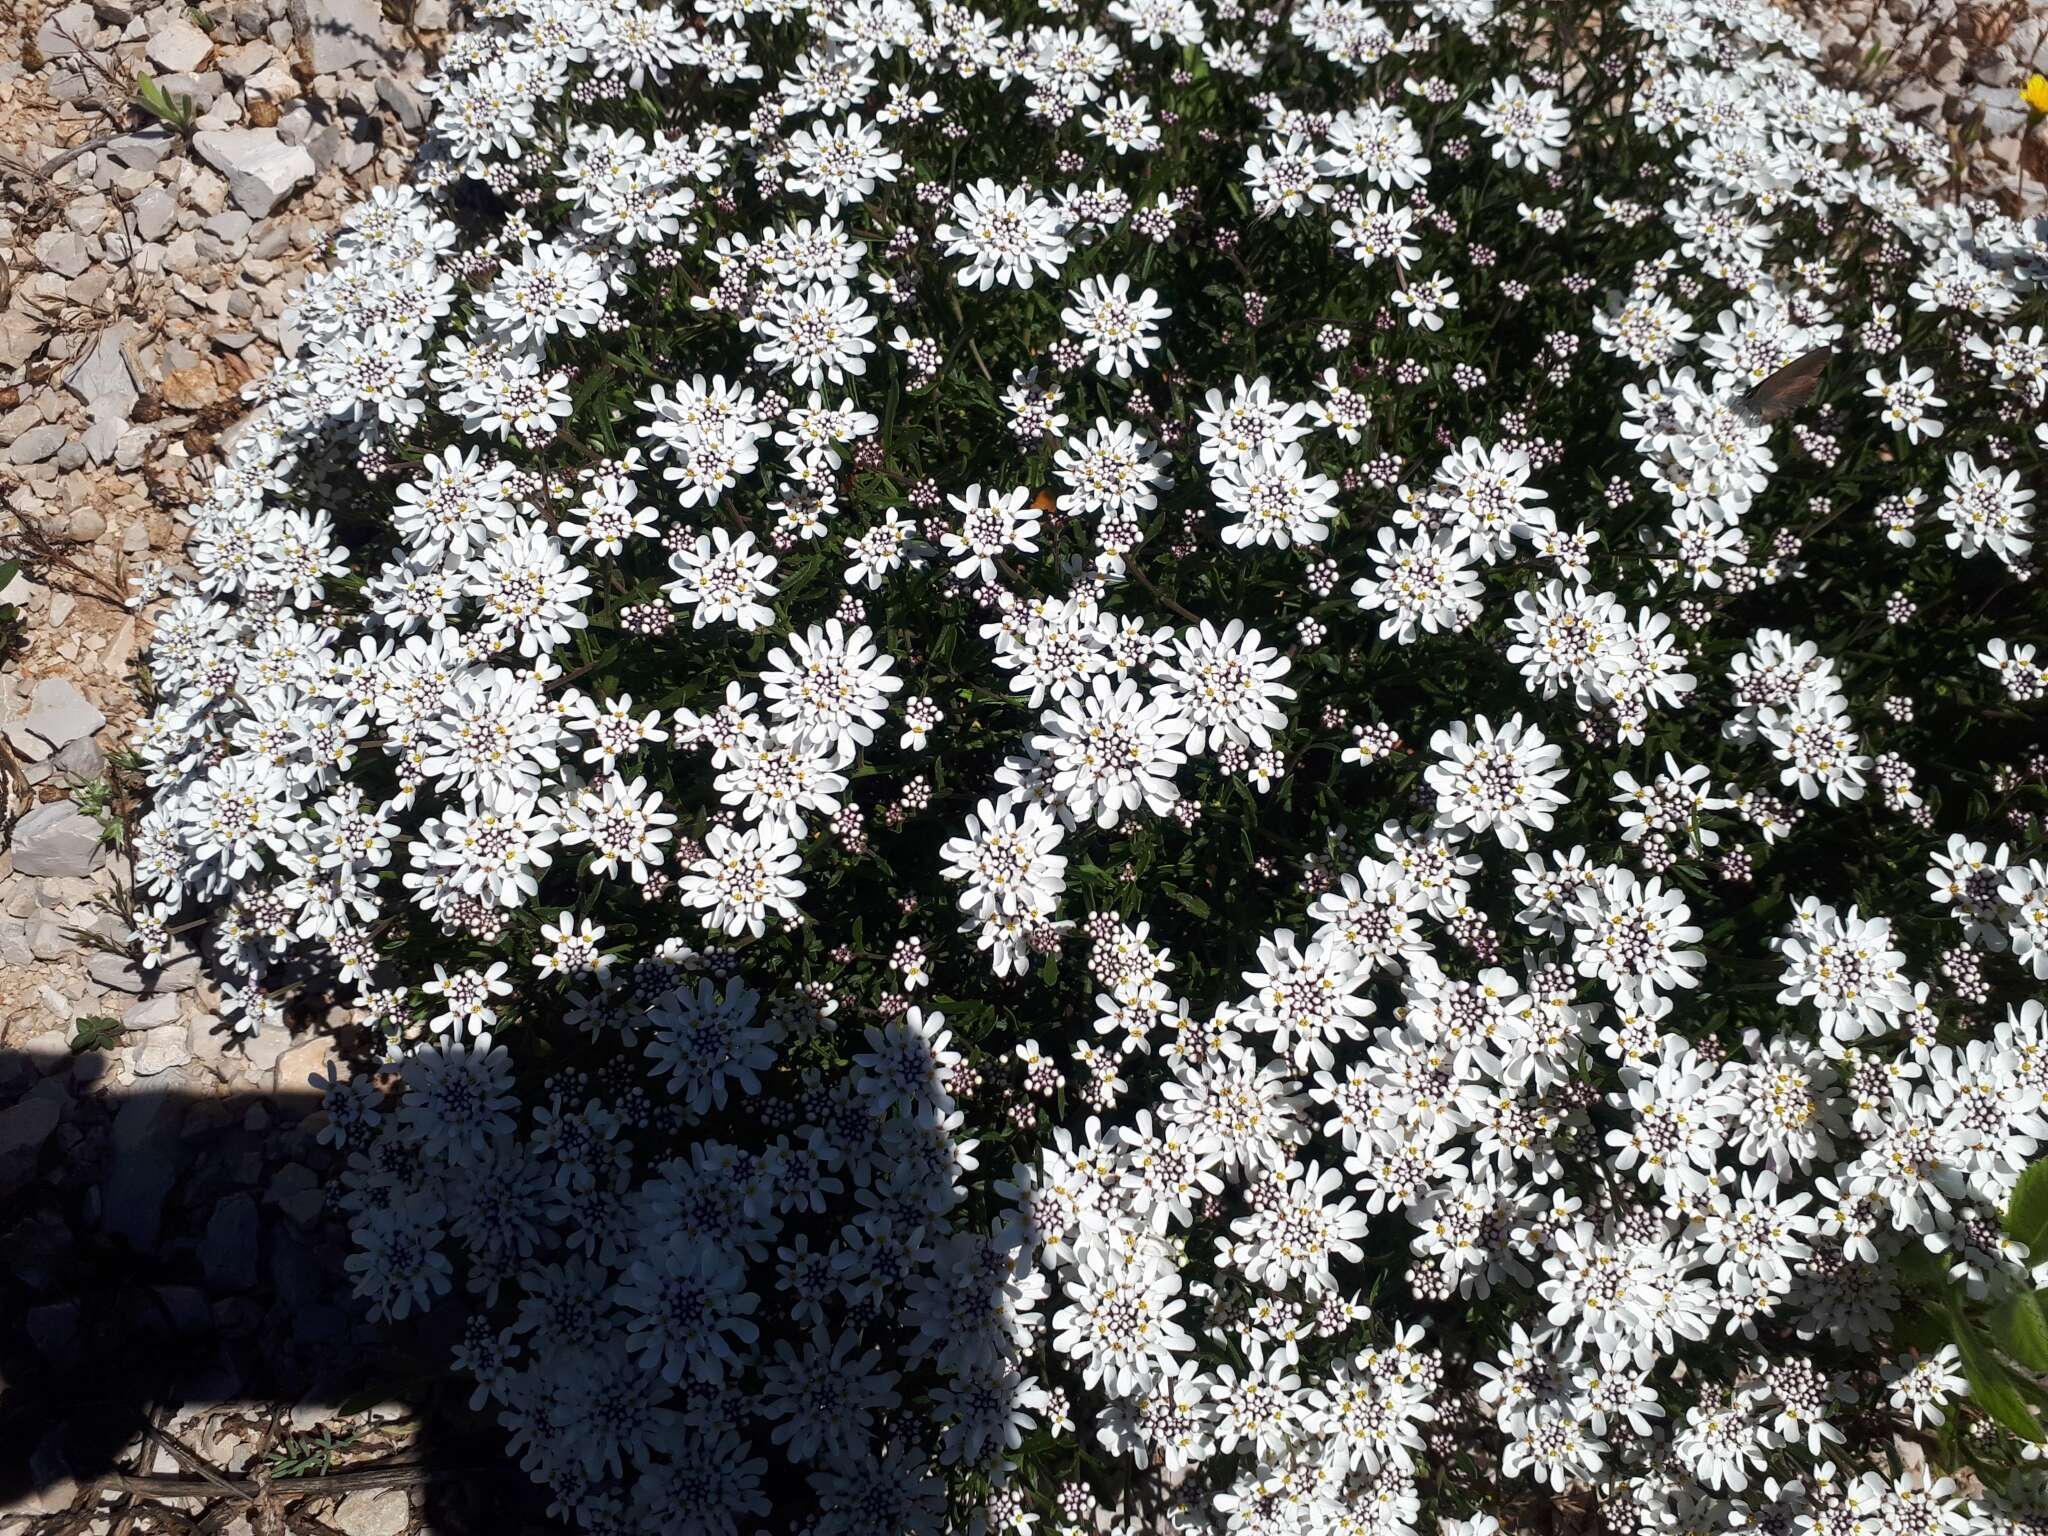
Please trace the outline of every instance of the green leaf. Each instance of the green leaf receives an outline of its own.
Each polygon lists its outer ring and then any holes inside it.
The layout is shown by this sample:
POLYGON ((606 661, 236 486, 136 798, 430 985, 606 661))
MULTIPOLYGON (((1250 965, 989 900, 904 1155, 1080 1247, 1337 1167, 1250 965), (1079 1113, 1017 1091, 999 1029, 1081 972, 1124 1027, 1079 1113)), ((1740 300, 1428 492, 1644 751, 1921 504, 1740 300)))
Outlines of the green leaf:
POLYGON ((1990 1418, 2021 1438, 2036 1444, 2048 1438, 2014 1382, 2010 1373, 1986 1347, 1974 1330, 1952 1306, 1948 1313, 1972 1399, 1990 1418))
POLYGON ((1919 1243, 1913 1243, 1903 1250, 1895 1262, 1896 1274, 1916 1289, 1933 1289, 1941 1291, 1946 1289, 1948 1265, 1942 1258, 1919 1243))
POLYGON ((1212 910, 1206 901, 1198 896, 1174 886, 1164 887, 1167 896, 1199 919, 1207 920, 1213 916, 1212 910))
POLYGON ((2016 1389, 2031 1402, 2040 1407, 2048 1408, 2048 1390, 2026 1374, 2021 1372, 2010 1372, 2008 1378, 2016 1389))
POLYGON ((181 130, 189 126, 196 116, 190 96, 170 97, 153 78, 145 74, 136 78, 137 99, 140 105, 154 117, 181 130))
POLYGON ((333 1411, 333 1417, 345 1419, 364 1414, 399 1395, 394 1389, 387 1387, 372 1387, 359 1392, 343 1400, 333 1411))
POLYGON ((2048 1254, 2048 1158, 2029 1164, 2018 1180, 2004 1217, 2005 1232, 2013 1239, 2026 1245, 2030 1253, 2038 1258, 2048 1254))
POLYGON ((2031 1371, 2048 1371, 2048 1317, 2044 1317, 2037 1294, 2027 1291, 2017 1291, 1992 1311, 1987 1319, 1991 1335, 2005 1354, 2031 1371))
POLYGON ((1923 1307, 1909 1307, 1902 1310, 1895 1319, 1892 1328, 1892 1338, 1897 1347, 1918 1350, 1926 1354, 1935 1354, 1949 1339, 1949 1333, 1941 1317, 1923 1307))
POLYGON ((73 1053, 82 1054, 109 1049, 119 1042, 126 1027, 116 1018, 102 1015, 81 1017, 75 1021, 76 1031, 70 1044, 73 1053))

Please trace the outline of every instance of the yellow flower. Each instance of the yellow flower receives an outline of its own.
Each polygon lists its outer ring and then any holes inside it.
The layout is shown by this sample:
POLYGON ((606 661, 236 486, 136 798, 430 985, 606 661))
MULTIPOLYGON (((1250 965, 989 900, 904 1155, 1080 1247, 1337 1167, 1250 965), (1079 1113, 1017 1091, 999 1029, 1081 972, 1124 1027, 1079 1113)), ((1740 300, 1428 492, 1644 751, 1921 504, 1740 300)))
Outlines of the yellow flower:
POLYGON ((2038 73, 2031 75, 2020 93, 2021 99, 2029 111, 2037 115, 2048 116, 2048 79, 2038 73))

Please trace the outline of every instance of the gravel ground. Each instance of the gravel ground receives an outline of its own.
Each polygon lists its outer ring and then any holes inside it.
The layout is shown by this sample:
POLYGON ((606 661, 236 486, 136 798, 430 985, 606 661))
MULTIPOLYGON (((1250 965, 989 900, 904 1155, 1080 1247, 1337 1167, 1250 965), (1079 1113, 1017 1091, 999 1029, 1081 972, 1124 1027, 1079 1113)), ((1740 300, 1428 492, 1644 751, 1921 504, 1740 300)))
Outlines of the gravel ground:
POLYGON ((143 562, 178 560, 184 503, 211 477, 217 443, 242 414, 241 387, 297 344, 287 303, 347 206, 403 173, 426 108, 413 86, 447 9, 427 0, 405 28, 385 21, 374 0, 215 0, 201 7, 81 0, 19 11, 0 68, 0 555, 21 568, 0 594, 20 619, 0 669, 0 1285, 0 1432, 21 1454, 0 1457, 0 1530, 177 1529, 217 1507, 223 1533, 299 1527, 306 1516, 354 1536, 401 1536, 425 1520, 417 1472, 331 1496, 290 1474, 419 1460, 417 1404, 392 1402, 340 1417, 374 1357, 340 1285, 340 1252, 323 1219, 330 1160, 305 1082, 335 1048, 322 1017, 232 1043, 218 1028, 199 957, 186 953, 147 985, 123 950, 127 863, 113 834, 135 794, 117 749, 140 706, 133 666, 143 628, 121 599, 143 562), (139 76, 192 103, 193 120, 174 129, 136 106, 139 76), (102 1488, 106 1477, 200 1477, 206 1498, 102 1488), (239 1479, 275 1476, 274 1492, 259 1504, 239 1479))

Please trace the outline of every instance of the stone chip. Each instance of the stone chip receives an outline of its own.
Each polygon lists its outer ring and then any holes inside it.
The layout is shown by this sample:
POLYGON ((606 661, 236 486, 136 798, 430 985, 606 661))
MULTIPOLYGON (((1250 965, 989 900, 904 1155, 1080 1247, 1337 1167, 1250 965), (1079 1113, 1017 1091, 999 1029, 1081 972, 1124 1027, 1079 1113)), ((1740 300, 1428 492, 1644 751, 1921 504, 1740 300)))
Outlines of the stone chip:
MULTIPOLYGON (((134 322, 122 320, 102 331, 91 349, 65 374, 66 387, 81 400, 96 419, 117 418, 125 421, 140 395, 122 347, 136 329, 134 322)), ((148 201, 153 197, 165 203, 172 202, 162 190, 154 187, 137 199, 133 208, 139 226, 147 227, 145 208, 153 219, 157 209, 148 201)), ((165 213, 165 222, 176 214, 173 203, 165 213)), ((155 238, 146 231, 144 238, 155 238)))
POLYGON ((72 743, 92 736, 106 724, 106 717, 66 678, 45 678, 36 684, 28 713, 23 718, 0 725, 16 753, 28 761, 39 762, 72 743))
POLYGON ((154 171, 177 143, 177 136, 170 128, 148 127, 116 137, 106 145, 103 152, 125 169, 154 171))
MULTIPOLYGON (((379 62, 384 42, 384 26, 377 0, 303 0, 303 30, 311 67, 317 75, 334 75, 346 70, 379 62)), ((293 6, 295 21, 299 7, 293 6)))
POLYGON ((391 1488, 379 1490, 364 1489, 353 1492, 343 1499, 333 1517, 336 1527, 347 1536, 401 1536, 410 1524, 411 1512, 408 1497, 402 1489, 391 1488))
POLYGON ((147 1034, 140 1046, 130 1050, 130 1066, 137 1078, 152 1077, 189 1063, 193 1058, 193 1051, 185 1034, 175 1030, 157 1030, 147 1034))
POLYGON ((88 243, 78 232, 66 231, 48 231, 36 239, 35 250, 38 263, 43 269, 68 278, 75 278, 84 272, 92 260, 88 243))
POLYGON ((37 806, 21 817, 15 828, 12 846, 15 873, 39 877, 85 878, 90 875, 101 846, 101 827, 97 821, 81 812, 68 799, 37 806))
POLYGON ((259 1211, 254 1196, 239 1192, 220 1199, 207 1222, 201 1259, 210 1287, 232 1291, 248 1290, 256 1283, 258 1268, 259 1211))
POLYGON ((317 166, 303 147, 285 144, 274 129, 232 129, 202 131, 194 136, 193 144, 200 158, 227 178, 228 192, 237 207, 252 218, 263 219, 317 174, 317 166))
POLYGON ((53 457, 67 440, 68 434, 64 427, 50 422, 30 428, 15 439, 6 454, 10 463, 22 466, 39 464, 53 457))
POLYGON ((59 1104, 48 1097, 29 1098, 0 1112, 0 1195, 10 1195, 24 1186, 33 1175, 41 1148, 59 1124, 62 1112, 59 1104))
POLYGON ((177 20, 148 40, 145 51, 150 61, 166 74, 180 74, 194 72, 213 50, 213 44, 206 34, 188 21, 177 20))
POLYGON ((179 1024, 180 1008, 176 997, 168 994, 158 994, 130 1006, 122 1015, 122 1023, 127 1032, 138 1033, 179 1024))

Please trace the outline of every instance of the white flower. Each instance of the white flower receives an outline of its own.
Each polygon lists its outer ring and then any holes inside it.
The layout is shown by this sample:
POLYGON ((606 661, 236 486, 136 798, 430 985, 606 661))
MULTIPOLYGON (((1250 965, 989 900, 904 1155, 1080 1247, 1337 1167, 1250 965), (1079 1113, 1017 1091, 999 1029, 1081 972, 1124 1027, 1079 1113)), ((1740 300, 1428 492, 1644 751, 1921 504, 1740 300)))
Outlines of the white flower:
POLYGON ((2030 703, 2048 695, 2048 666, 2035 661, 2037 648, 2031 644, 2010 645, 2004 638, 1993 638, 1978 656, 1979 663, 1997 674, 2011 699, 2020 703, 2030 703))
POLYGON ((754 347, 755 361, 787 369, 796 385, 804 387, 827 381, 842 383, 849 374, 858 376, 867 372, 866 356, 877 349, 868 336, 876 324, 865 300, 852 295, 845 283, 814 283, 801 290, 779 290, 757 322, 764 339, 754 347))
POLYGON ((1309 916, 1318 921, 1314 942, 1347 951, 1365 968, 1382 968, 1397 976, 1412 968, 1427 973, 1437 968, 1416 916, 1425 904, 1423 894, 1397 864, 1368 858, 1360 859, 1355 872, 1339 876, 1336 889, 1324 893, 1309 907, 1309 916))
POLYGON ((1065 328, 1080 339, 1083 352, 1095 354, 1095 368, 1100 374, 1129 378, 1134 366, 1143 367, 1161 343, 1155 324, 1173 312, 1157 302, 1157 291, 1148 287, 1133 299, 1130 276, 1119 274, 1111 281, 1099 276, 1090 277, 1069 293, 1070 303, 1060 313, 1065 328))
POLYGON ((1474 555, 1490 564, 1511 554, 1516 537, 1531 540, 1553 520, 1549 509, 1538 505, 1546 499, 1546 492, 1528 484, 1533 469, 1526 453, 1514 448, 1485 446, 1475 437, 1468 437, 1438 466, 1428 498, 1431 507, 1447 515, 1447 526, 1463 539, 1474 555))
POLYGON ((1396 306, 1405 311, 1408 324, 1412 327, 1423 327, 1433 332, 1441 330, 1444 324, 1442 311, 1460 307, 1460 298, 1449 279, 1439 272, 1409 282, 1393 290, 1391 297, 1396 306))
POLYGON ((846 538, 843 545, 852 559, 843 571, 844 579, 849 587, 863 586, 880 590, 886 577, 903 565, 910 556, 917 533, 916 524, 902 520, 897 508, 886 509, 882 521, 872 525, 860 535, 846 538))
POLYGON ((1087 1385, 1126 1397, 1154 1376, 1173 1371, 1173 1355, 1194 1348, 1194 1340, 1174 1319, 1187 1305, 1179 1296, 1180 1276, 1170 1260, 1142 1246, 1130 1259, 1115 1254, 1102 1244, 1086 1244, 1064 1287, 1069 1303, 1052 1317, 1054 1350, 1078 1364, 1087 1385))
POLYGON ((603 312, 608 288, 596 261, 589 255, 550 242, 524 248, 517 263, 502 268, 480 302, 496 333, 514 346, 529 346, 561 332, 581 337, 603 312))
MULTIPOLYGON (((1201 459, 1206 464, 1241 461, 1263 447, 1281 448, 1309 434, 1303 419, 1310 408, 1273 397, 1271 380, 1261 375, 1248 384, 1242 375, 1237 375, 1228 398, 1218 389, 1209 389, 1204 407, 1197 414, 1197 430, 1202 440, 1201 459)), ((1325 376, 1334 382, 1334 369, 1325 376)))
POLYGON ((2048 863, 2030 859, 2026 864, 2016 864, 2007 870, 1997 893, 1999 900, 2005 904, 2007 941, 2015 960, 2028 966, 2036 979, 2048 979, 2048 863))
POLYGON ((484 464, 481 449, 449 447, 438 454, 428 453, 420 463, 426 478, 410 480, 399 486, 392 520, 396 530, 420 553, 462 560, 473 546, 478 548, 511 529, 516 511, 506 486, 514 468, 503 462, 484 464))
POLYGON ((1184 720, 1167 700, 1143 695, 1135 682, 1127 678, 1113 686, 1107 677, 1096 675, 1087 694, 1067 698, 1040 718, 1044 730, 1030 744, 1050 756, 1054 786, 1065 798, 1065 813, 1081 820, 1091 819, 1104 828, 1116 826, 1125 812, 1145 807, 1157 816, 1167 813, 1179 798, 1172 776, 1187 759, 1176 744, 1187 734, 1184 720))
POLYGON ((1173 479, 1164 472, 1170 458, 1126 420, 1113 424, 1098 416, 1083 438, 1068 438, 1054 456, 1056 475, 1069 488, 1058 497, 1056 505, 1061 512, 1128 516, 1157 507, 1157 493, 1173 486, 1173 479))
POLYGON ((1270 747, 1273 730, 1286 725, 1286 715, 1275 701, 1295 698, 1294 690, 1278 681, 1293 665, 1274 648, 1263 645, 1259 632, 1234 619, 1220 632, 1207 621, 1183 632, 1174 640, 1171 655, 1153 660, 1151 672, 1162 680, 1153 691, 1186 720, 1185 750, 1191 753, 1219 750, 1227 743, 1270 747))
POLYGON ((1526 849, 1529 830, 1548 831, 1553 823, 1553 812, 1568 802, 1556 786, 1564 781, 1567 770, 1557 767, 1562 751, 1517 714, 1495 729, 1483 715, 1470 724, 1460 721, 1432 735, 1430 746, 1440 759, 1425 771, 1425 780, 1435 792, 1439 825, 1463 827, 1475 832, 1492 830, 1505 848, 1526 849))
POLYGON ((736 539, 724 528, 717 527, 670 554, 669 566, 679 577, 663 589, 673 603, 693 609, 692 628, 700 628, 714 621, 732 622, 744 630, 760 629, 774 622, 776 613, 762 600, 775 596, 779 588, 767 579, 778 564, 773 556, 755 550, 752 532, 742 532, 736 539))
POLYGON ((581 497, 580 522, 566 518, 557 524, 557 531, 570 539, 571 551, 579 553, 588 545, 600 556, 615 557, 622 552, 629 538, 655 536, 659 530, 652 506, 634 506, 638 491, 631 479, 622 474, 600 473, 581 497))
POLYGON ((829 748, 841 759, 850 761, 855 748, 872 744, 875 730, 882 725, 887 697, 903 688, 903 679, 890 674, 895 660, 874 645, 872 631, 862 625, 849 633, 837 618, 821 626, 814 625, 770 651, 760 680, 772 716, 787 721, 808 740, 829 748))
POLYGON ((789 180, 792 189, 822 197, 826 214, 837 215, 844 204, 862 201, 873 191, 877 182, 893 182, 903 163, 901 155, 885 148, 881 134, 854 112, 840 125, 825 123, 796 130, 789 138, 789 161, 799 172, 789 180))
POLYGON ((1904 955, 1891 946, 1891 926, 1885 918, 1863 918, 1853 905, 1845 916, 1814 898, 1801 899, 1785 936, 1772 942, 1785 961, 1778 1001, 1789 1005, 1811 1000, 1819 1010, 1822 1033, 1843 1045, 1866 1033, 1881 1034, 1895 1027, 1901 1013, 1912 1006, 1912 992, 1903 974, 1904 955))
POLYGON ((1668 296, 1653 289, 1637 289, 1627 294, 1613 293, 1607 306, 1593 314, 1592 323, 1603 351, 1615 353, 1642 367, 1654 367, 1671 362, 1698 333, 1691 319, 1668 296))
POLYGON ((1404 267, 1420 260, 1421 249, 1412 236, 1414 216, 1410 208, 1389 202, 1383 209, 1383 194, 1375 190, 1366 194, 1363 204, 1350 218, 1332 221, 1333 242, 1362 266, 1369 268, 1383 259, 1404 267))
POLYGON ((625 1324, 627 1346, 644 1366, 672 1385, 687 1380, 714 1384, 744 1364, 733 1343, 745 1348, 759 1339, 759 1328, 749 1317, 758 1308, 758 1298, 746 1289, 746 1267, 737 1256, 706 1245, 664 1247, 654 1259, 635 1259, 613 1294, 630 1318, 625 1324))
POLYGON ((1094 112, 1084 115, 1083 122, 1091 135, 1103 139, 1116 154, 1122 155, 1136 151, 1149 152, 1159 148, 1161 136, 1159 125, 1154 121, 1148 107, 1149 98, 1143 95, 1134 98, 1121 91, 1097 104, 1094 112))
POLYGON ((1372 975, 1353 950, 1316 940, 1304 952, 1297 948, 1291 930, 1281 929, 1259 944, 1260 970, 1242 973, 1256 992, 1241 1005, 1243 1023, 1273 1035, 1273 1047, 1301 1067, 1334 1067, 1336 1042, 1364 1040, 1369 1032, 1362 1021, 1374 1011, 1373 1002, 1357 993, 1372 975))
POLYGON ((856 409, 849 399, 830 409, 823 406, 821 394, 813 390, 806 405, 792 406, 787 414, 789 429, 775 434, 777 444, 791 451, 794 463, 809 466, 821 465, 836 470, 842 464, 840 446, 875 434, 880 422, 874 414, 856 409))
POLYGON ((497 785, 469 807, 451 807, 442 818, 430 818, 422 824, 422 838, 410 846, 415 863, 431 863, 448 871, 459 889, 505 908, 519 907, 538 894, 538 872, 547 870, 552 861, 547 849, 557 835, 550 816, 543 814, 535 801, 512 788, 497 785))
POLYGON ((1308 402, 1307 410, 1315 426, 1334 432, 1346 443, 1355 444, 1361 441, 1364 430, 1372 421, 1372 412, 1368 401, 1340 382, 1336 368, 1324 370, 1320 383, 1327 399, 1308 402))
POLYGON ((1021 187, 1007 189, 983 177, 952 197, 953 222, 939 224, 936 233, 951 255, 967 257, 967 265, 958 272, 959 285, 986 290, 999 283, 1029 288, 1038 274, 1056 278, 1070 253, 1063 221, 1052 204, 1021 187))
POLYGON ((1944 540, 1949 548, 1970 557, 1986 549, 2010 566, 2023 561, 2031 549, 2031 507, 2035 492, 2022 486, 2017 471, 2000 472, 1997 467, 1980 467, 1968 453, 1958 453, 1950 457, 1948 483, 1936 515, 1951 526, 1944 540))
POLYGON ((425 1310, 450 1290, 454 1266, 439 1246, 444 1237, 442 1206, 429 1199, 398 1199, 364 1208, 350 1221, 350 1234, 356 1246, 343 1263, 352 1280, 354 1294, 368 1303, 367 1314, 372 1321, 403 1320, 416 1309, 425 1310))
POLYGON ((645 884, 652 870, 667 859, 664 846, 671 838, 675 815, 660 808, 663 797, 659 791, 648 791, 644 776, 627 783, 616 774, 607 774, 598 784, 580 789, 564 808, 563 845, 573 847, 588 844, 595 855, 591 869, 602 876, 626 867, 636 882, 645 884))
POLYGON ((1708 1179, 1740 1101, 1725 1090, 1721 1073, 1676 1036, 1667 1038, 1652 1071, 1631 1074, 1625 1096, 1629 1123, 1606 1133, 1606 1144, 1616 1149, 1615 1168, 1623 1172, 1634 1170, 1639 1180, 1699 1193, 1709 1188, 1708 1179))
POLYGON ((1471 557, 1462 542, 1449 533, 1420 533, 1404 543, 1393 528, 1382 527, 1371 555, 1376 575, 1356 579, 1350 588, 1362 609, 1386 611, 1378 631, 1380 638, 1413 644, 1421 634, 1463 629, 1478 617, 1481 583, 1471 568, 1471 557))
POLYGON ((483 1038, 498 1019, 492 999, 511 995, 514 987, 504 979, 510 967, 505 961, 494 961, 485 969, 464 969, 451 974, 441 964, 434 965, 435 977, 421 985, 422 994, 440 999, 442 1012, 429 1021, 436 1033, 465 1032, 483 1038))
POLYGON ((794 901, 806 892, 805 882, 791 877, 803 864, 783 821, 767 821, 738 832, 714 824, 706 840, 707 854, 692 865, 678 885, 685 903, 704 910, 703 926, 733 936, 748 932, 758 938, 765 930, 765 917, 770 911, 793 923, 802 917, 794 901))
POLYGON ((521 656, 548 654, 563 644, 571 633, 586 628, 589 620, 580 603, 591 591, 582 568, 570 564, 557 543, 540 524, 522 523, 488 543, 480 560, 474 562, 463 592, 480 604, 483 633, 514 638, 521 656))
POLYGON ((1337 481, 1310 472, 1301 448, 1292 443, 1276 448, 1262 445, 1242 459, 1220 461, 1212 471, 1212 489, 1222 510, 1237 520, 1225 524, 1221 536, 1233 548, 1271 544, 1282 550, 1299 543, 1320 543, 1329 536, 1328 522, 1336 516, 1337 481))
POLYGON ((946 877, 965 884, 958 901, 962 910, 980 919, 995 914, 1038 917, 1053 911, 1063 890, 1067 859, 1056 851, 1062 838, 1057 820, 1040 804, 1018 804, 1014 796, 1004 795, 993 801, 984 799, 966 819, 966 835, 952 838, 940 848, 946 877))
POLYGON ((471 1042, 453 1041, 423 1044, 407 1055, 399 1068, 406 1088, 398 1103, 397 1120, 417 1141, 425 1153, 462 1167, 481 1162, 498 1139, 511 1134, 518 1128, 511 1111, 517 1108, 510 1054, 486 1032, 479 1032, 471 1042))
POLYGON ((1570 135, 1570 115, 1556 104, 1555 93, 1547 89, 1527 91, 1517 74, 1490 82, 1491 98, 1487 104, 1467 103, 1464 116, 1478 124, 1491 142, 1492 155, 1513 169, 1526 161, 1541 169, 1556 170, 1561 163, 1560 151, 1570 135))
POLYGON ((976 482, 961 496, 948 496, 948 501, 962 517, 959 531, 948 529, 941 537, 941 545, 954 561, 954 577, 964 581, 971 577, 988 584, 997 581, 997 560, 1007 552, 1036 553, 1039 518, 1026 513, 1031 494, 1029 487, 1018 487, 1006 492, 987 491, 985 503, 983 487, 976 482))
POLYGON ((1250 1280, 1277 1290, 1297 1281, 1319 1290, 1333 1286, 1332 1260, 1358 1261, 1364 1253, 1357 1240, 1367 1232, 1367 1217, 1349 1196, 1333 1202, 1327 1198, 1344 1185, 1342 1171, 1312 1162, 1304 1169, 1298 1164, 1289 1165, 1253 1214, 1233 1221, 1232 1230, 1244 1241, 1237 1253, 1250 1280))
POLYGON ((908 1115, 951 1112, 954 1104, 945 1082, 962 1058, 959 1052, 950 1048, 951 1032, 944 1028, 944 1014, 911 1006, 906 1015, 881 1028, 869 1025, 864 1034, 870 1049, 853 1057, 859 1089, 878 1116, 897 1109, 908 1115))
POLYGON ((1327 203, 1335 192, 1332 183, 1322 179, 1332 168, 1328 159, 1314 152, 1306 139, 1297 133, 1267 144, 1254 144, 1248 152, 1244 164, 1245 181, 1251 191, 1254 208, 1263 215, 1278 211, 1292 219, 1305 205, 1327 203))
POLYGON ((1931 414, 1932 410, 1948 403, 1936 394, 1933 384, 1934 371, 1930 366, 1912 370, 1902 360, 1897 380, 1889 380, 1879 368, 1868 369, 1866 396, 1881 401, 1880 419, 1895 430, 1904 432, 1911 443, 1942 435, 1945 425, 1931 414))
POLYGON ((1600 872, 1596 881, 1580 886, 1571 901, 1575 958, 1580 973, 1606 982, 1622 1002, 1637 1002, 1673 987, 1690 988, 1698 983, 1694 972, 1704 966, 1704 956, 1683 946, 1699 941, 1702 931, 1689 923, 1690 909, 1677 889, 1666 891, 1658 878, 1645 884, 1630 870, 1610 868, 1600 872))
POLYGON ((1423 182, 1431 170, 1431 161, 1422 154, 1422 139, 1407 116, 1396 106, 1369 100, 1362 105, 1335 113, 1330 122, 1327 138, 1330 147, 1326 157, 1329 173, 1367 181, 1382 191, 1411 188, 1423 182))
POLYGON ((725 805, 738 807, 746 821, 779 820, 793 837, 801 837, 806 829, 805 815, 829 818, 840 810, 839 795, 847 788, 847 778, 835 769, 841 764, 833 743, 820 743, 784 725, 769 739, 748 739, 738 744, 730 755, 730 764, 713 782, 725 805))
POLYGON ((1923 1357, 1915 1350, 1897 1362, 1883 1364, 1884 1379, 1889 1385, 1888 1402, 1894 1410, 1909 1414, 1916 1429, 1945 1423, 1944 1406, 1967 1393, 1966 1379, 1959 1373, 1960 1355, 1954 1344, 1943 1344, 1933 1356, 1923 1357))

